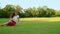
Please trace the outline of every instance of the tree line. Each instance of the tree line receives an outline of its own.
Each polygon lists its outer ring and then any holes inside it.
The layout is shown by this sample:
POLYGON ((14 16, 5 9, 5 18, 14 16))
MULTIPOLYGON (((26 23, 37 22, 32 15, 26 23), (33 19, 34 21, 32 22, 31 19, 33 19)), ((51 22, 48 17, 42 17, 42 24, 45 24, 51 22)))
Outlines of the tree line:
POLYGON ((9 18, 12 11, 16 10, 19 11, 18 13, 20 17, 20 18, 33 17, 59 17, 60 15, 60 10, 56 10, 51 8, 46 7, 48 6, 36 7, 38 8, 34 7, 30 7, 26 9, 23 9, 21 6, 17 5, 18 6, 12 5, 7 5, 3 8, 0 8, 0 18, 9 18))

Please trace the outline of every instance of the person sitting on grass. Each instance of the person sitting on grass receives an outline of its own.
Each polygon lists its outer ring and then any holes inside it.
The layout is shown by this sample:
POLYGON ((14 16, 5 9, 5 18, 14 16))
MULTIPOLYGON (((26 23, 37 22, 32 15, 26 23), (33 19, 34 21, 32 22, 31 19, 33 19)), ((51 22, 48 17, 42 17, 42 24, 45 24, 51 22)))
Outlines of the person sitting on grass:
POLYGON ((13 11, 11 14, 9 19, 8 22, 4 23, 5 24, 0 24, 0 26, 15 26, 17 21, 19 21, 19 16, 17 11, 13 11))

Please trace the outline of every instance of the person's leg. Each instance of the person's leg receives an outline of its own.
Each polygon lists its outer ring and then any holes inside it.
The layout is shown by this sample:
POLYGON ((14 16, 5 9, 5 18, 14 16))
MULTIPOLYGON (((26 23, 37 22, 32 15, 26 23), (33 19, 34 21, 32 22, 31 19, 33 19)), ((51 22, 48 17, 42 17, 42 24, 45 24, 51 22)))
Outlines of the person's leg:
POLYGON ((5 24, 0 24, 0 26, 5 26, 5 24))
POLYGON ((7 24, 13 21, 11 20, 10 20, 7 22, 3 24, 7 24))
POLYGON ((8 21, 8 22, 1 24, 0 25, 1 26, 7 26, 5 25, 11 22, 12 21, 8 21))

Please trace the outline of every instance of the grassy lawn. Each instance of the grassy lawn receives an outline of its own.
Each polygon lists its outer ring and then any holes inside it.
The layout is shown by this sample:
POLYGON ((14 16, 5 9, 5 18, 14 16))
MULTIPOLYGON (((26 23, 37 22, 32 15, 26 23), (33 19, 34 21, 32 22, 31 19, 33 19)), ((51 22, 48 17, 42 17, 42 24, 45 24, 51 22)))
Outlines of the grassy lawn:
MULTIPOLYGON (((19 23, 18 21, 16 25, 17 26, 0 26, 0 34, 60 34, 60 20, 59 22, 60 18, 21 18, 19 23)), ((0 24, 4 23, 9 19, 4 18, 0 18, 0 24)))

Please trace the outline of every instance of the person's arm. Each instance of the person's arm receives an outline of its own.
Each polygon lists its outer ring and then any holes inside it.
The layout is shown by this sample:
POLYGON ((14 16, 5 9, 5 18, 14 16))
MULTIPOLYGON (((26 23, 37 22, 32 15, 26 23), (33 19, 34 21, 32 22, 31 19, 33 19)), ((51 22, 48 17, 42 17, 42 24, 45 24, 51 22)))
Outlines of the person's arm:
POLYGON ((19 15, 17 15, 18 19, 18 23, 19 21, 19 15))
POLYGON ((18 21, 19 23, 19 19, 18 17, 18 21))

